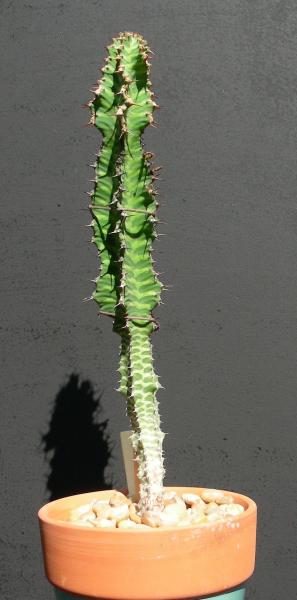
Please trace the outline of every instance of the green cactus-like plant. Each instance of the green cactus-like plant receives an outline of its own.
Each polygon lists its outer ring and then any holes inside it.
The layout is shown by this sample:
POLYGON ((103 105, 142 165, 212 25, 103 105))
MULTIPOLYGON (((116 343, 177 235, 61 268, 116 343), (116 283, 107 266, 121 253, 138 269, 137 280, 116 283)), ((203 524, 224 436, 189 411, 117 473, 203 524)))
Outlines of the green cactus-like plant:
POLYGON ((162 494, 164 474, 162 445, 164 436, 160 428, 160 418, 156 393, 160 385, 153 366, 151 334, 158 328, 152 312, 160 300, 162 286, 153 268, 152 243, 157 234, 155 230, 157 202, 153 183, 156 178, 155 171, 150 162, 152 154, 144 151, 141 136, 146 126, 154 123, 153 112, 157 106, 153 99, 149 77, 150 65, 148 61, 150 50, 142 35, 126 32, 120 34, 107 49, 108 53, 102 76, 94 93, 94 98, 89 104, 91 111, 91 121, 100 131, 103 137, 101 149, 95 164, 95 183, 90 206, 94 233, 93 240, 100 254, 101 266, 93 297, 100 307, 100 314, 111 316, 114 321, 114 329, 121 337, 119 390, 127 399, 127 412, 131 422, 133 447, 138 466, 138 476, 140 483, 140 508, 144 510, 162 506, 162 494))

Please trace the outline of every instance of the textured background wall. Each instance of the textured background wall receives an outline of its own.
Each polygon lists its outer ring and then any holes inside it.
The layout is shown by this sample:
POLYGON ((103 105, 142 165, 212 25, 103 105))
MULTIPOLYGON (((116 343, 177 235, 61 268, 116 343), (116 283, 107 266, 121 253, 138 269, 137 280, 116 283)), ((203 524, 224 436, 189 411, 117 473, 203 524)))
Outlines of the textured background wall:
POLYGON ((2 437, 1 478, 1 579, 3 600, 50 600, 53 593, 43 577, 36 509, 50 497, 107 484, 122 485, 124 481, 119 444, 119 431, 128 427, 122 398, 115 392, 118 339, 111 332, 111 321, 97 318, 95 304, 82 302, 92 291, 98 264, 95 248, 89 244, 88 213, 80 210, 88 201, 84 192, 90 189, 88 164, 101 141, 94 128, 82 128, 89 115, 79 107, 90 98, 88 90, 97 79, 110 38, 121 30, 141 31, 156 52, 151 79, 163 110, 156 115, 161 127, 145 132, 146 147, 157 154, 157 164, 163 164, 160 218, 168 223, 159 230, 167 234, 157 242, 155 256, 164 281, 174 285, 157 312, 162 328, 154 337, 157 370, 166 389, 160 395, 167 460, 167 483, 197 484, 235 489, 254 497, 259 504, 258 567, 249 587, 248 600, 294 598, 296 585, 296 334, 297 254, 296 177, 296 44, 297 8, 294 0, 192 0, 180 1, 104 0, 34 0, 23 2, 1 0, 1 139, 2 189, 1 234, 2 437), (84 471, 78 450, 83 450, 84 471))

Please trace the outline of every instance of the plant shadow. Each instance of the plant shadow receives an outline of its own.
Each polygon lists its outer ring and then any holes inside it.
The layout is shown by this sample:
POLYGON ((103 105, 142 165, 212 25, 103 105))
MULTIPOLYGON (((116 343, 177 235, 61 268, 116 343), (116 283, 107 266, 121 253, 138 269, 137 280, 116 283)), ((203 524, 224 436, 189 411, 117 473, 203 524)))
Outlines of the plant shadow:
POLYGON ((112 487, 112 483, 105 478, 105 469, 111 456, 111 446, 107 430, 108 420, 98 421, 101 410, 100 405, 101 395, 95 399, 94 391, 91 383, 87 380, 80 381, 79 375, 72 373, 66 384, 61 388, 56 396, 47 432, 41 436, 41 444, 50 469, 46 485, 50 501, 69 495, 105 489, 112 487))

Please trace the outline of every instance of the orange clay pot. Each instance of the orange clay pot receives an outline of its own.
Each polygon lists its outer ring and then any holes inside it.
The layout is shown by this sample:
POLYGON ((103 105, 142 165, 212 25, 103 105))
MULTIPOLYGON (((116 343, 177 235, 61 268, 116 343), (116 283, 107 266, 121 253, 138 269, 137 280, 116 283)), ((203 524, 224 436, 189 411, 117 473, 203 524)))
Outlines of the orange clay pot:
MULTIPOLYGON (((171 527, 148 530, 94 529, 82 526, 76 526, 66 521, 70 510, 96 498, 109 498, 111 491, 99 491, 67 497, 49 503, 42 507, 38 513, 40 525, 46 574, 51 584, 65 591, 95 598, 134 600, 156 600, 204 596, 224 591, 234 587, 248 579, 254 571, 256 535, 256 504, 248 497, 232 492, 235 501, 243 505, 246 511, 235 517, 228 517, 228 520, 186 527, 171 527)), ((173 490, 179 493, 201 493, 203 488, 166 487, 166 491, 173 490)), ((224 490, 225 495, 232 494, 224 490)))

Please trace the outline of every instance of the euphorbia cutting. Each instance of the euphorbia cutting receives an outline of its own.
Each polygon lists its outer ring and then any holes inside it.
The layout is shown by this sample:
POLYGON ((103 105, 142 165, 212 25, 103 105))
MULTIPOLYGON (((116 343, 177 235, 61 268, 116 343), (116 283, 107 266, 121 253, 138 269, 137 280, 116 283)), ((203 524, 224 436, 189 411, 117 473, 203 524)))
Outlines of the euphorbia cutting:
POLYGON ((163 286, 153 268, 152 244, 157 235, 155 228, 157 204, 154 183, 158 167, 154 169, 151 163, 152 153, 144 151, 141 136, 146 126, 154 123, 153 112, 157 105, 154 101, 149 78, 150 64, 148 60, 151 51, 142 35, 126 32, 120 34, 107 49, 108 55, 97 87, 94 91, 95 97, 89 104, 92 113, 91 121, 100 131, 103 137, 101 149, 95 164, 95 183, 90 205, 94 235, 93 240, 99 251, 101 262, 100 273, 93 296, 100 308, 100 314, 113 317, 113 330, 121 336, 119 391, 126 397, 128 414, 131 423, 133 448, 138 465, 138 476, 140 483, 140 507, 142 511, 162 506, 164 469, 162 445, 164 436, 160 427, 160 417, 156 392, 161 386, 153 366, 151 335, 158 327, 152 311, 160 302, 160 293, 163 286))
POLYGON ((160 300, 162 287, 153 268, 152 247, 155 233, 157 203, 155 197, 154 182, 157 174, 150 161, 152 155, 143 149, 141 136, 146 126, 153 123, 154 102, 149 79, 149 47, 140 35, 126 32, 118 36, 109 47, 103 75, 94 91, 95 97, 89 104, 92 113, 91 121, 102 133, 102 147, 95 164, 95 185, 91 197, 90 209, 93 217, 94 240, 101 258, 101 268, 93 296, 100 307, 100 314, 112 317, 115 331, 121 336, 119 391, 125 396, 133 433, 132 438, 140 482, 140 499, 134 497, 133 486, 129 485, 129 497, 116 490, 96 491, 60 499, 45 505, 39 512, 46 576, 55 587, 57 598, 100 598, 119 599, 208 598, 244 600, 244 587, 233 587, 247 580, 254 570, 256 530, 256 504, 244 495, 221 490, 191 487, 163 488, 164 471, 162 445, 163 440, 156 394, 160 385, 153 367, 151 335, 158 327, 152 312, 160 300))

